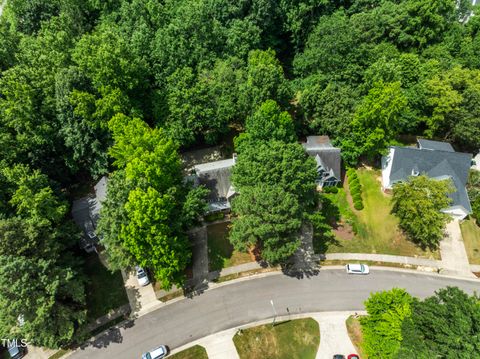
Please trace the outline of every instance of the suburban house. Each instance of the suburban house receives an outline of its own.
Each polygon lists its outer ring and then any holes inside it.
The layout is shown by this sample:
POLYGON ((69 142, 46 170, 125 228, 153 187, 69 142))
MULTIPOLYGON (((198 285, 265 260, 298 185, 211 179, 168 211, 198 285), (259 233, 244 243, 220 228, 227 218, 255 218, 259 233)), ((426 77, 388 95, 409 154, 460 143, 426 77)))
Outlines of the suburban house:
POLYGON ((236 160, 236 154, 230 159, 222 160, 195 165, 193 179, 195 185, 202 185, 211 191, 210 192, 207 199, 209 208, 207 213, 210 213, 230 210, 230 200, 236 193, 231 183, 230 177, 236 160))
POLYGON ((103 176, 100 180, 94 187, 94 193, 74 201, 72 205, 72 216, 75 222, 84 232, 80 244, 81 248, 90 253, 96 251, 96 246, 98 243, 99 239, 95 231, 96 231, 98 221, 101 207, 102 207, 101 202, 106 199, 107 177, 103 176))
MULTIPOLYGON (((193 174, 187 177, 187 180, 193 181, 195 186, 202 185, 211 191, 207 199, 209 204, 208 213, 211 213, 230 210, 231 206, 230 200, 237 194, 231 183, 231 177, 232 169, 236 161, 236 156, 234 153, 233 158, 193 165, 193 174)), ((327 186, 333 186, 341 182, 341 166, 340 149, 332 146, 328 136, 309 136, 306 143, 303 144, 306 152, 316 159, 318 175, 317 183, 320 187, 327 186)))
POLYGON ((447 179, 451 179, 456 191, 450 195, 452 202, 451 206, 442 210, 442 212, 450 214, 453 218, 462 219, 471 213, 471 207, 466 188, 469 172, 471 166, 472 158, 471 154, 456 152, 449 143, 429 140, 419 139, 416 147, 409 147, 391 146, 387 155, 382 157, 382 186, 384 191, 388 191, 392 189, 393 185, 398 182, 405 181, 411 176, 416 176, 424 174, 431 178, 440 180, 447 179))
POLYGON ((340 149, 335 147, 332 145, 328 136, 307 136, 307 142, 302 144, 307 154, 315 158, 317 165, 317 173, 318 171, 317 185, 321 188, 329 186, 334 186, 341 182, 341 156, 340 149))

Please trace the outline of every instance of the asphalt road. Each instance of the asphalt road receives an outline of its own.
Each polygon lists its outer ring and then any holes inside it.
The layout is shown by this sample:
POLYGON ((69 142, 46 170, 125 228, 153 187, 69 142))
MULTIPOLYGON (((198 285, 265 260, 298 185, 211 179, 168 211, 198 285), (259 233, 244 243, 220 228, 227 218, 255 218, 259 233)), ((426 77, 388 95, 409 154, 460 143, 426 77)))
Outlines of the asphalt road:
POLYGON ((348 275, 342 270, 321 270, 319 274, 308 278, 298 279, 279 274, 235 283, 207 291, 191 299, 187 299, 168 305, 135 320, 124 328, 110 330, 108 334, 74 353, 70 359, 103 358, 128 359, 140 358, 142 353, 163 343, 174 348, 208 335, 243 324, 273 317, 273 312, 270 302, 272 298, 279 315, 325 311, 362 310, 364 301, 371 292, 397 287, 406 288, 411 294, 421 297, 432 295, 436 289, 447 286, 457 286, 470 293, 480 290, 480 282, 445 278, 437 275, 427 275, 405 272, 382 270, 373 270, 369 276, 356 276, 348 275))

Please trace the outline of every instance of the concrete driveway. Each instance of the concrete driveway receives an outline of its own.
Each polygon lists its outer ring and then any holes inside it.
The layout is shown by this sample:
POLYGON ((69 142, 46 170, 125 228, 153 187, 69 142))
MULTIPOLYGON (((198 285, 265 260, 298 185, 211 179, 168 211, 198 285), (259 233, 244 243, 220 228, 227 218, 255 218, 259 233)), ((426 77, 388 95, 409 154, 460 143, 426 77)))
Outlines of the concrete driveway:
POLYGON ((160 307, 162 304, 156 297, 152 284, 145 286, 139 286, 135 271, 126 272, 122 270, 122 275, 124 279, 124 283, 131 309, 133 315, 140 315, 151 310, 156 307, 160 307))
POLYGON ((475 276, 471 271, 463 240, 461 231, 458 220, 452 220, 447 225, 445 238, 440 243, 440 248, 442 264, 444 272, 452 274, 475 278, 475 276))
POLYGON ((350 339, 347 331, 346 322, 347 318, 355 312, 329 312, 325 313, 320 313, 311 316, 319 323, 320 331, 320 341, 319 350, 315 359, 332 359, 334 354, 343 354, 346 358, 348 354, 357 353, 350 339))

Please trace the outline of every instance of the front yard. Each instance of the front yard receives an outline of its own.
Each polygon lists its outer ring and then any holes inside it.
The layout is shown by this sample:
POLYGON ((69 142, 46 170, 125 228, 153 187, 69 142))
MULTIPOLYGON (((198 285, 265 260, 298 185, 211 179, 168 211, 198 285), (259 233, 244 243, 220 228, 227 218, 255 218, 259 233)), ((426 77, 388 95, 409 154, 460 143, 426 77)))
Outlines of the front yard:
POLYGON ((358 169, 357 173, 361 184, 364 209, 360 211, 353 209, 352 202, 348 190, 348 185, 344 183, 344 188, 340 188, 337 194, 324 194, 328 202, 324 213, 334 226, 335 241, 331 241, 326 245, 317 244, 315 248, 326 249, 326 253, 372 253, 411 256, 417 256, 429 258, 439 258, 439 254, 435 252, 425 251, 408 241, 398 228, 398 219, 391 214, 391 205, 390 196, 382 192, 380 181, 381 172, 377 170, 358 169))
POLYGON ((470 218, 470 219, 463 221, 460 226, 465 247, 468 257, 470 264, 480 264, 480 227, 476 223, 474 219, 470 218))
POLYGON ((222 223, 213 224, 207 226, 208 246, 209 268, 210 271, 220 270, 229 267, 253 261, 249 253, 243 253, 235 250, 229 241, 228 237, 229 233, 229 222, 224 222, 222 223))
POLYGON ((236 348, 239 355, 240 359, 314 359, 316 356, 320 341, 319 325, 314 319, 306 318, 307 319, 292 320, 279 323, 274 326, 268 324, 243 330, 235 335, 233 339, 236 348))
POLYGON ((123 305, 128 304, 128 298, 125 289, 122 276, 120 271, 113 273, 106 269, 100 261, 96 254, 91 254, 85 260, 85 273, 88 279, 86 287, 88 319, 92 321, 123 305))
POLYGON ((171 356, 169 356, 169 358, 174 359, 208 359, 208 357, 205 348, 201 346, 197 345, 192 347, 191 347, 171 356))

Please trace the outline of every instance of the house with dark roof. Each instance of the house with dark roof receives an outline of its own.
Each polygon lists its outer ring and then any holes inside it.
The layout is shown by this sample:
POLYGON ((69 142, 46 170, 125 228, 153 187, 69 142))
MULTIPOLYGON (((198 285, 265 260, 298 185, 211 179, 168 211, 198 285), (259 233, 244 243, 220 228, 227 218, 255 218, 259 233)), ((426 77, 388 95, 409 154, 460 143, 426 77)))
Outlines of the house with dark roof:
POLYGON ((83 198, 73 201, 71 213, 75 223, 83 230, 83 235, 80 241, 80 246, 89 253, 95 251, 99 240, 96 234, 96 230, 102 204, 106 197, 107 183, 108 179, 105 175, 94 187, 94 192, 83 198))
POLYGON ((236 193, 231 183, 231 173, 237 157, 234 154, 233 158, 200 164, 195 165, 193 179, 195 185, 203 185, 210 191, 207 198, 208 204, 208 213, 210 213, 230 210, 230 200, 236 193))
POLYGON ((318 175, 317 180, 317 185, 321 188, 328 186, 334 186, 341 182, 341 156, 340 149, 335 147, 332 145, 328 136, 307 136, 307 142, 302 144, 307 154, 315 158, 317 165, 317 171, 318 175))
POLYGON ((387 191, 391 189, 395 183, 408 180, 410 176, 426 175, 431 178, 439 180, 451 179, 456 191, 450 195, 452 202, 451 206, 442 210, 442 212, 450 214, 453 218, 462 219, 472 212, 471 207, 466 188, 472 158, 471 154, 456 152, 449 143, 429 140, 419 139, 416 147, 409 147, 391 146, 387 155, 382 157, 382 184, 383 190, 387 191))

